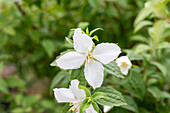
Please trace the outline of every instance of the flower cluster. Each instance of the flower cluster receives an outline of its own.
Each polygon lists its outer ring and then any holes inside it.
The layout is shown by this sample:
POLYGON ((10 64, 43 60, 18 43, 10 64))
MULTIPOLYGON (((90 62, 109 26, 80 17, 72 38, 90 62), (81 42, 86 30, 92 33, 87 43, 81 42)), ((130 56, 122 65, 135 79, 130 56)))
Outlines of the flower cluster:
MULTIPOLYGON (((84 74, 85 78, 90 85, 95 89, 101 86, 103 82, 104 74, 104 68, 102 64, 107 64, 116 59, 117 58, 116 63, 120 68, 121 72, 125 75, 129 74, 128 73, 129 68, 130 69, 132 64, 131 63, 127 56, 123 56, 119 58, 116 57, 118 57, 121 52, 121 50, 119 46, 115 44, 111 43, 102 43, 95 46, 94 42, 93 42, 91 37, 86 34, 83 34, 81 29, 79 28, 78 28, 74 30, 73 41, 74 51, 68 52, 66 53, 56 60, 57 66, 58 66, 63 69, 67 70, 68 69, 77 69, 81 67, 82 66, 84 66, 84 74)), ((55 97, 59 103, 62 102, 69 102, 71 107, 68 111, 72 111, 79 112, 79 108, 82 102, 85 98, 86 97, 85 93, 82 89, 78 89, 79 80, 72 80, 69 89, 62 88, 58 89, 59 88, 54 89, 54 93, 55 97)), ((96 113, 91 104, 85 111, 87 113, 96 113)))

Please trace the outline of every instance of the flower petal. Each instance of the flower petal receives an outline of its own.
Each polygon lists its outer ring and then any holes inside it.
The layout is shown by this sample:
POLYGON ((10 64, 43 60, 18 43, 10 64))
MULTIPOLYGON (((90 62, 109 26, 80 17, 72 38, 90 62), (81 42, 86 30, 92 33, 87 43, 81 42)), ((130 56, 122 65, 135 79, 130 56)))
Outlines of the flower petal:
POLYGON ((110 106, 104 106, 103 112, 106 113, 112 109, 112 107, 110 106))
POLYGON ((92 53, 92 54, 94 57, 94 58, 98 60, 104 64, 107 64, 117 58, 118 56, 121 52, 120 47, 118 45, 111 43, 101 43, 103 44, 98 44, 92 53))
POLYGON ((86 63, 85 65, 84 74, 85 72, 85 77, 87 81, 94 89, 101 86, 103 82, 103 75, 104 69, 103 65, 99 62, 93 60, 92 63, 86 63))
POLYGON ((129 74, 128 73, 128 70, 131 68, 132 64, 128 57, 126 56, 122 56, 116 60, 117 65, 120 67, 121 72, 125 75, 129 74))
POLYGON ((69 88, 75 96, 79 101, 83 101, 85 99, 86 95, 84 91, 84 90, 78 88, 79 82, 79 81, 75 79, 76 80, 72 80, 71 83, 70 87, 69 88))
POLYGON ((128 65, 132 66, 132 64, 128 57, 126 56, 122 56, 116 60, 116 62, 118 66, 122 65, 123 62, 127 63, 128 65))
POLYGON ((85 60, 84 55, 77 52, 69 52, 65 54, 58 59, 56 61, 57 65, 61 68, 66 69, 75 69, 80 68, 80 67, 84 62, 85 60))
POLYGON ((97 113, 94 109, 92 105, 92 103, 85 111, 85 113, 97 113))
POLYGON ((120 68, 121 72, 125 75, 127 75, 129 70, 130 69, 128 65, 126 66, 120 66, 120 68))
POLYGON ((76 28, 73 36, 73 41, 74 41, 73 45, 74 43, 74 48, 77 52, 82 53, 88 53, 88 51, 91 51, 93 46, 93 44, 92 40, 88 35, 84 34, 82 34, 82 32, 80 28, 77 28, 77 30, 76 28))
POLYGON ((53 89, 56 100, 60 103, 73 102, 77 102, 77 100, 74 95, 70 89, 62 88, 58 88, 60 89, 56 88, 54 89, 53 89))

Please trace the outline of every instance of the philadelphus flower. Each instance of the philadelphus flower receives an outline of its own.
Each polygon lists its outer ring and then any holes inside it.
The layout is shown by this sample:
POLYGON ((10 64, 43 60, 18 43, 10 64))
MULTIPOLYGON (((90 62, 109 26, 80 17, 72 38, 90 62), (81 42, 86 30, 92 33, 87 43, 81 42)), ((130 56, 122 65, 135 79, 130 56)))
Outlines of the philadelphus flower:
MULTIPOLYGON (((68 110, 70 111, 74 111, 78 113, 79 113, 79 108, 82 102, 85 98, 86 96, 84 90, 78 88, 79 82, 79 81, 75 79, 76 80, 72 80, 71 83, 70 87, 68 89, 66 88, 57 88, 53 89, 56 100, 60 103, 69 103, 69 107, 70 106, 72 107, 68 110)), ((94 109, 92 105, 91 105, 83 112, 86 113, 97 113, 94 109)))
POLYGON ((106 113, 112 109, 112 107, 110 106, 104 106, 103 111, 105 113, 106 113))
POLYGON ((85 63, 84 74, 85 72, 85 78, 87 81, 94 89, 101 86, 103 82, 103 76, 104 68, 102 64, 107 64, 117 58, 121 51, 118 45, 111 43, 104 43, 98 44, 93 50, 93 42, 91 38, 87 35, 86 34, 82 34, 82 32, 80 28, 76 28, 74 33, 73 38, 74 43, 73 44, 76 51, 72 52, 69 52, 65 54, 55 61, 60 68, 67 69, 77 69, 81 67, 81 65, 85 63))
POLYGON ((131 67, 132 66, 131 62, 127 56, 122 56, 116 60, 117 65, 120 67, 121 72, 125 75, 129 74, 128 73, 128 71, 131 67))

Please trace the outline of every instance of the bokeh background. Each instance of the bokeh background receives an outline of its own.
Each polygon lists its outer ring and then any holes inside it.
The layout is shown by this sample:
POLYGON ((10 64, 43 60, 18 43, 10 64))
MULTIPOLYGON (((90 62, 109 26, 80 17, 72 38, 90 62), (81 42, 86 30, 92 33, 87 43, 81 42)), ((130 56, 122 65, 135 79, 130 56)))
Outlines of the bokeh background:
MULTIPOLYGON (((52 89, 55 87, 68 87, 69 83, 69 75, 67 76, 56 76, 60 70, 58 67, 51 67, 50 65, 53 60, 63 51, 70 48, 69 44, 65 41, 65 37, 71 37, 70 29, 79 27, 84 30, 88 26, 89 30, 100 28, 104 29, 104 31, 97 31, 95 34, 99 36, 99 41, 95 43, 107 42, 118 43, 122 49, 128 49, 133 47, 140 42, 141 37, 147 34, 146 30, 143 30, 135 34, 134 31, 133 23, 140 10, 144 7, 145 0, 0 0, 0 113, 59 113, 65 104, 58 104, 53 95, 52 89), (137 42, 136 39, 140 39, 137 42)), ((150 102, 142 101, 139 105, 143 104, 148 110, 145 110, 141 113, 154 113, 155 106, 154 102, 150 102)), ((134 112, 134 110, 129 111, 121 108, 114 112, 119 113, 134 112)), ((169 113, 168 106, 166 106, 167 111, 158 113, 169 113)), ((169 88, 169 82, 168 79, 165 86, 169 88)), ((170 92, 168 88, 166 92, 170 92)), ((160 81, 164 83, 164 81, 160 81)))

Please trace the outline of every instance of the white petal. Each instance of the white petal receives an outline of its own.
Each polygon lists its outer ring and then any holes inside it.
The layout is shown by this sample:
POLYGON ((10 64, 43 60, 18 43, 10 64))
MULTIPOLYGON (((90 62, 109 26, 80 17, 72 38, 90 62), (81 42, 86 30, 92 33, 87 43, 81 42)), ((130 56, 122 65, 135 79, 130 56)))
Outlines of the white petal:
POLYGON ((118 45, 111 43, 101 43, 103 44, 98 44, 94 50, 92 54, 94 57, 94 58, 98 60, 104 64, 107 64, 117 58, 118 56, 121 52, 120 47, 118 45))
POLYGON ((77 30, 76 28, 73 36, 74 48, 77 52, 82 53, 88 53, 88 51, 91 51, 93 46, 93 44, 92 40, 88 35, 84 34, 83 35, 80 28, 77 28, 77 30))
POLYGON ((93 60, 93 62, 91 63, 86 63, 85 65, 84 74, 85 72, 85 77, 87 81, 94 89, 101 86, 103 82, 103 75, 104 69, 103 65, 99 62, 93 60))
POLYGON ((56 60, 57 64, 60 68, 67 69, 75 69, 80 68, 80 67, 84 62, 85 60, 84 55, 77 52, 69 52, 65 54, 58 59, 56 60))
POLYGON ((125 75, 127 75, 129 70, 130 69, 128 65, 126 66, 120 66, 120 68, 121 72, 125 75))
POLYGON ((123 62, 125 62, 129 65, 132 66, 132 64, 128 57, 126 56, 122 56, 116 60, 116 62, 118 66, 122 65, 123 62))
POLYGON ((86 95, 84 91, 84 90, 78 88, 79 82, 79 81, 75 79, 76 80, 72 80, 71 83, 70 87, 69 88, 73 93, 75 96, 79 101, 83 101, 85 99, 86 95))
POLYGON ((103 112, 106 113, 112 109, 112 107, 110 106, 104 106, 103 112))
POLYGON ((128 57, 126 56, 122 56, 116 60, 117 65, 120 67, 121 72, 125 75, 129 74, 128 73, 128 70, 131 68, 132 64, 128 57), (123 65, 124 62, 126 65, 123 65))
POLYGON ((77 102, 77 100, 74 95, 70 89, 62 88, 58 88, 60 89, 56 88, 54 89, 53 89, 56 100, 60 103, 73 102, 77 102))
POLYGON ((92 105, 92 103, 85 111, 85 113, 97 113, 94 109, 92 105))

